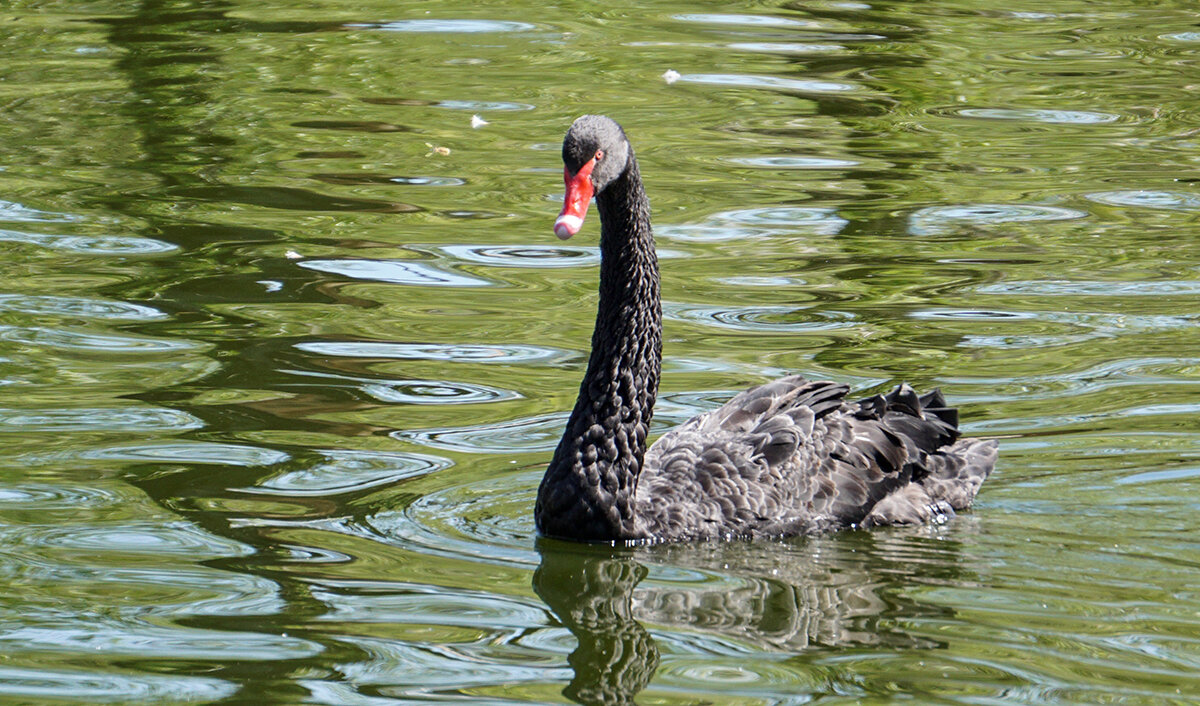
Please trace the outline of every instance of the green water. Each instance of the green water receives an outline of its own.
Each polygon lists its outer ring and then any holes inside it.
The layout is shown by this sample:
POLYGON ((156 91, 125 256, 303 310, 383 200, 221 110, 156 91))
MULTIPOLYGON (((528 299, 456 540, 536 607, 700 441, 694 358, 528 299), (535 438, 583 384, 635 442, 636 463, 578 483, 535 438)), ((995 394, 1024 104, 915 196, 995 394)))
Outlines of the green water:
POLYGON ((16 0, 0 11, 0 530, 0 701, 7 703, 640 703, 644 704, 1193 703, 1200 701, 1200 224, 1199 12, 1193 2, 1068 2, 498 3, 16 0), (1001 462, 971 512, 938 527, 860 532, 775 543, 665 547, 624 551, 536 540, 531 517, 534 491, 578 386, 594 315, 597 223, 563 245, 550 232, 562 192, 558 144, 571 119, 587 111, 622 121, 638 153, 654 210, 665 293, 664 382, 655 422, 659 432, 743 388, 789 372, 844 381, 866 396, 902 381, 943 388, 974 435, 1001 436, 1001 462))

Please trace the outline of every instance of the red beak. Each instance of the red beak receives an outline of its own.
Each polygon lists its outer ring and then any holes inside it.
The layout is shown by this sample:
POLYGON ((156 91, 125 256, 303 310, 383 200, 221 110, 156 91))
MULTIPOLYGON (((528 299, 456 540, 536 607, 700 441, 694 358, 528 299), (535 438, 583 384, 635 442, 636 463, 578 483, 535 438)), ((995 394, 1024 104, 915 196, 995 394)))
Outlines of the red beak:
POLYGON ((582 166, 573 177, 564 166, 564 179, 566 186, 564 205, 554 225, 555 234, 562 240, 566 240, 579 231, 583 223, 589 204, 594 192, 594 188, 590 175, 596 163, 595 157, 582 166))

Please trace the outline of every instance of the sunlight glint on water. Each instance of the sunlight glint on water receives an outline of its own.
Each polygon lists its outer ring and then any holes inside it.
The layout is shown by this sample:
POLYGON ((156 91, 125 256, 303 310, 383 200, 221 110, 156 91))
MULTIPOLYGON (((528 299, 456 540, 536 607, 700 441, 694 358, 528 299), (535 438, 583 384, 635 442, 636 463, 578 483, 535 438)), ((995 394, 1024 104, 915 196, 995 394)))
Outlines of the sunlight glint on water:
POLYGON ((1 701, 17 703, 380 703, 466 700, 493 703, 1194 703, 1199 699, 1200 433, 1200 259, 1196 228, 1195 8, 1190 3, 867 3, 540 5, 395 2, 137 5, 50 0, 7 9, 0 160, 0 576, 1 701), (618 550, 535 540, 531 514, 537 483, 575 396, 591 335, 599 261, 595 213, 566 245, 550 232, 563 193, 559 141, 571 119, 585 111, 613 114, 632 137, 652 201, 665 295, 664 380, 653 425, 657 434, 752 384, 791 372, 843 381, 865 396, 902 381, 946 391, 972 434, 1001 436, 1001 462, 972 512, 934 526, 767 543, 618 550))

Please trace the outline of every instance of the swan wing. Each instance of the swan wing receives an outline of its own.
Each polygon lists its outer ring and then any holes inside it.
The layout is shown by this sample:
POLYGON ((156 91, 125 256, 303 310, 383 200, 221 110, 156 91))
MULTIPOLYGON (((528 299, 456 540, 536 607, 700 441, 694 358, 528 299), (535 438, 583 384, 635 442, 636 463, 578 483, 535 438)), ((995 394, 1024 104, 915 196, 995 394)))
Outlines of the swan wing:
POLYGON ((939 512, 967 506, 995 459, 993 443, 990 458, 985 447, 955 446, 957 414, 936 391, 920 397, 905 384, 888 394, 854 402, 846 401, 846 385, 791 376, 743 392, 718 409, 696 417, 660 438, 647 452, 637 491, 639 513, 650 536, 678 539, 704 539, 722 536, 778 536, 818 531, 861 523, 880 524, 925 520, 939 512), (897 491, 919 480, 930 486, 906 497, 897 491), (896 508, 871 515, 873 509, 886 499, 896 508))

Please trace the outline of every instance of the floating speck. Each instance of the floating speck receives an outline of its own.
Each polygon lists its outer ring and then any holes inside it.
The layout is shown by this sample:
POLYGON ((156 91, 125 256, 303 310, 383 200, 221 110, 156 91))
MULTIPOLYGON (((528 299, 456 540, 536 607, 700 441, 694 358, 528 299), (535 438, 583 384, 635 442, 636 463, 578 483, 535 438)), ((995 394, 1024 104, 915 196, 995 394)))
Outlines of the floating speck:
POLYGON ((301 259, 303 256, 297 252, 292 250, 285 251, 285 257, 288 259, 301 259))
POLYGON ((488 125, 489 123, 476 114, 477 115, 472 115, 470 124, 473 129, 477 129, 485 125, 488 125))
POLYGON ((680 73, 672 69, 668 69, 667 71, 662 74, 662 78, 668 85, 672 84, 677 81, 681 77, 680 73))
POLYGON ((260 280, 256 283, 262 284, 268 293, 280 291, 283 286, 281 282, 274 280, 260 280))
POLYGON ((430 148, 430 152, 426 153, 426 157, 436 154, 444 156, 448 155, 452 152, 449 148, 441 146, 436 146, 431 143, 425 142, 426 146, 430 148))

